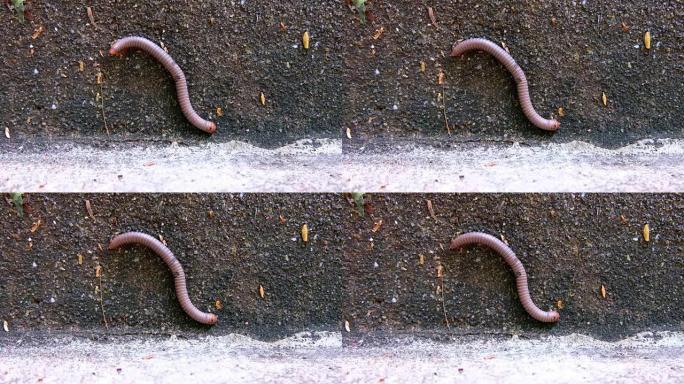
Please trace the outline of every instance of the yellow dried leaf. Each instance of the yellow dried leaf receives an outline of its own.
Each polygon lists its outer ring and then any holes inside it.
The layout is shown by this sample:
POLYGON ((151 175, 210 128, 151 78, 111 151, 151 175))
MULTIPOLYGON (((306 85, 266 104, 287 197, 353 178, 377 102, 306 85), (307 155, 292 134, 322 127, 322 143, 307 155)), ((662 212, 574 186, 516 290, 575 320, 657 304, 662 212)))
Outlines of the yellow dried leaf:
POLYGON ((259 288, 259 294, 262 299, 265 297, 265 291, 262 285, 260 285, 259 288))
POLYGON ((643 228, 643 237, 646 242, 649 242, 650 240, 650 229, 649 224, 645 224, 643 228))
POLYGON ((85 202, 85 206, 88 214, 90 218, 94 220, 95 219, 93 211, 91 205, 90 201, 86 199, 85 202))
POLYGON ((424 73, 426 69, 426 63, 423 61, 421 61, 420 64, 420 72, 424 73))
POLYGON ((383 223, 383 220, 381 219, 377 221, 374 224, 373 229, 372 227, 372 232, 377 232, 381 227, 383 223))
POLYGON ((558 110, 558 114, 560 117, 564 117, 565 116, 565 112, 563 107, 559 107, 558 110))
POLYGON ((303 224, 301 228, 301 237, 304 243, 308 242, 308 226, 307 224, 303 224))
POLYGON ((266 101, 265 96, 263 92, 261 92, 259 98, 260 103, 263 105, 265 105, 266 101))
POLYGON ((216 115, 219 117, 223 116, 222 108, 219 106, 217 106, 216 109, 216 115))
POLYGON ((77 261, 79 265, 82 265, 83 263, 83 256, 82 254, 78 254, 77 257, 77 261))
POLYGON ((82 72, 83 72, 85 68, 85 64, 84 61, 80 60, 79 61, 79 71, 82 72))
POLYGON ((600 293, 603 298, 606 298, 606 289, 604 285, 601 285, 600 289, 600 293))
POLYGON ((100 265, 97 265, 96 267, 96 271, 95 272, 97 278, 101 277, 101 271, 102 269, 100 265))
POLYGON ((423 254, 419 254, 419 265, 424 265, 425 261, 425 256, 423 254))
POLYGON ((346 332, 350 333, 351 332, 350 328, 350 324, 349 321, 345 320, 345 328, 346 332))
POLYGON ((215 302, 215 305, 216 309, 220 309, 219 310, 223 308, 221 301, 218 298, 215 302))
POLYGON ((565 306, 565 305, 563 301, 564 300, 558 299, 556 303, 556 307, 559 309, 563 309, 565 306))
POLYGON ((94 17, 94 14, 92 8, 89 6, 86 7, 88 17, 90 21, 93 26, 97 26, 96 25, 94 17))
POLYGON ((385 28, 381 26, 380 28, 375 31, 372 37, 376 40, 381 37, 381 36, 384 32, 385 28))
POLYGON ((305 49, 309 49, 309 42, 310 40, 308 31, 305 31, 303 34, 302 38, 303 48, 305 49))
POLYGON ((605 93, 606 92, 602 92, 602 102, 604 106, 607 106, 607 97, 605 93))
POLYGON ((646 49, 650 49, 651 47, 651 36, 650 31, 646 31, 644 35, 644 45, 646 49))
POLYGON ((35 29, 32 35, 32 39, 36 39, 44 32, 44 28, 41 24, 39 27, 35 29))
POLYGON ((437 276, 438 278, 442 278, 444 275, 444 268, 440 263, 437 268, 437 276))
POLYGON ((346 130, 346 135, 348 139, 352 139, 351 132, 351 128, 347 127, 346 130))
POLYGON ((34 233, 41 227, 42 223, 42 219, 39 219, 35 222, 34 222, 30 230, 31 233, 34 233))

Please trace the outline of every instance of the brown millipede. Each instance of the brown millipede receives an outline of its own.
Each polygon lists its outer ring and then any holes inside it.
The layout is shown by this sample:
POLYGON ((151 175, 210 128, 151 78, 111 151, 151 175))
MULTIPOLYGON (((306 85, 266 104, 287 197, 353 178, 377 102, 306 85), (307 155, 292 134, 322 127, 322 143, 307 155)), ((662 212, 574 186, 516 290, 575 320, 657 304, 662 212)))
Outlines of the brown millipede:
POLYGON ((479 50, 484 51, 494 56, 498 61, 502 63, 513 76, 516 82, 517 86, 519 100, 524 113, 531 123, 544 130, 553 131, 557 130, 560 126, 560 121, 553 119, 545 119, 538 114, 533 107, 530 99, 527 79, 523 71, 511 56, 502 48, 496 44, 486 39, 480 38, 474 38, 458 42, 453 45, 451 56, 457 57, 471 50, 479 50))
POLYGON ((185 275, 182 266, 169 249, 165 245, 155 238, 144 233, 138 232, 128 232, 115 236, 109 243, 108 249, 112 250, 128 244, 140 244, 149 248, 159 255, 172 271, 174 279, 176 294, 179 302, 182 308, 192 319, 203 324, 214 325, 218 319, 215 314, 207 313, 201 311, 192 304, 187 291, 185 275))
POLYGON ((450 246, 450 250, 455 250, 470 244, 477 244, 484 245, 494 250, 499 253, 514 271, 516 278, 516 284, 519 298, 525 310, 535 319, 542 322, 557 322, 560 317, 559 313, 555 311, 543 311, 534 304, 532 300, 529 292, 526 272, 523 265, 512 250, 503 242, 497 238, 488 234, 480 232, 469 232, 461 235, 452 240, 450 246))
POLYGON ((180 107, 184 115, 191 124, 203 131, 210 133, 216 132, 216 123, 202 119, 195 111, 192 106, 189 98, 187 84, 185 76, 181 69, 170 56, 160 47, 151 41, 145 38, 137 36, 128 36, 115 41, 112 45, 109 51, 110 55, 121 55, 127 48, 136 48, 145 51, 161 63, 172 76, 176 85, 177 95, 180 107))

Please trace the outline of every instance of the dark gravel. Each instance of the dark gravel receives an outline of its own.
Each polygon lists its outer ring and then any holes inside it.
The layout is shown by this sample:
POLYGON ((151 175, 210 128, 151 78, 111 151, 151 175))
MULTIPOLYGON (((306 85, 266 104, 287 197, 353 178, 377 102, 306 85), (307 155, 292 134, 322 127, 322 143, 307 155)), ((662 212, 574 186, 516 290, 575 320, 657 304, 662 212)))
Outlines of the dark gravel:
POLYGON ((350 344, 401 333, 439 338, 466 334, 562 335, 576 332, 612 339, 647 330, 684 330, 684 216, 684 198, 680 195, 633 194, 545 195, 445 194, 429 195, 399 194, 366 196, 367 215, 361 218, 346 196, 322 194, 170 195, 52 195, 25 195, 25 216, 20 219, 13 206, 2 201, 0 250, 0 319, 10 322, 10 336, 23 333, 88 333, 92 335, 181 333, 186 335, 240 333, 264 339, 273 339, 308 329, 341 330, 349 320, 352 333, 344 333, 350 344), (512 273, 499 256, 476 246, 458 254, 447 251, 449 241, 454 235, 475 229, 504 237, 529 271, 531 296, 542 309, 562 304, 560 323, 552 326, 538 323, 525 314, 518 301, 512 273), (137 246, 114 252, 104 251, 110 236, 131 229, 162 236, 187 270, 189 294, 197 307, 219 314, 219 323, 211 328, 196 325, 182 311, 176 301, 169 270, 157 256, 137 246), (308 223, 310 242, 305 246, 299 237, 301 224, 308 223), (641 233, 645 222, 651 226, 651 242, 644 242, 641 233), (103 286, 103 303, 109 329, 105 329, 98 286, 103 286), (84 200, 91 201, 95 219, 88 218, 84 200), (426 200, 433 202, 435 219, 426 210, 426 200), (439 263, 444 267, 444 279, 436 277, 439 263), (94 273, 98 264, 102 269, 101 283, 94 273), (259 286, 264 286, 265 299, 258 297, 259 286), (43 224, 32 233, 31 228, 39 219, 43 224), (601 284, 606 287, 606 298, 600 297, 601 284), (371 230, 380 219, 383 223, 375 233, 371 230), (222 310, 214 305, 220 299, 222 310))
POLYGON ((433 143, 476 141, 564 142, 581 140, 612 148, 645 138, 679 138, 683 137, 684 35, 684 4, 677 1, 660 2, 632 1, 606 4, 590 1, 567 2, 463 1, 453 0, 368 2, 369 22, 363 25, 344 1, 270 2, 225 2, 111 1, 62 3, 29 2, 33 21, 20 24, 6 7, 0 14, 4 48, 0 58, 0 95, 4 101, 0 119, 10 129, 14 142, 0 141, 2 146, 24 143, 84 139, 91 143, 101 141, 177 141, 193 143, 239 139, 270 148, 302 138, 340 137, 347 127, 352 129, 351 149, 367 144, 424 140, 433 143), (447 56, 453 41, 470 37, 485 37, 504 43, 528 74, 533 102, 542 115, 556 114, 559 106, 565 109, 561 130, 555 134, 544 133, 529 124, 520 110, 510 75, 491 57, 474 53, 459 61, 447 56), (158 64, 142 53, 132 53, 121 59, 106 56, 111 41, 134 33, 163 43, 187 74, 192 102, 201 115, 218 121, 219 131, 212 138, 188 125, 178 108, 172 80, 158 64), (654 36, 650 52, 641 46, 646 29, 654 36), (306 52, 301 47, 301 35, 308 29, 312 47, 306 52), (430 25, 426 6, 432 6, 439 26, 430 25), (98 92, 103 98, 109 136, 105 132, 98 92), (90 25, 85 6, 91 5, 97 26, 90 25), (453 134, 446 133, 442 104, 445 108, 453 134), (266 107, 257 103, 260 91, 266 95, 266 107), (439 71, 445 74, 444 86, 436 84, 439 71), (95 79, 99 70, 104 78, 101 90, 95 79), (609 99, 607 108, 599 102, 603 91, 609 99), (45 31, 34 40, 31 35, 40 26, 45 31), (426 72, 419 73, 420 61, 426 62, 426 72), (216 107, 221 106, 224 116, 217 117, 216 107), (78 61, 86 65, 80 73, 78 61))

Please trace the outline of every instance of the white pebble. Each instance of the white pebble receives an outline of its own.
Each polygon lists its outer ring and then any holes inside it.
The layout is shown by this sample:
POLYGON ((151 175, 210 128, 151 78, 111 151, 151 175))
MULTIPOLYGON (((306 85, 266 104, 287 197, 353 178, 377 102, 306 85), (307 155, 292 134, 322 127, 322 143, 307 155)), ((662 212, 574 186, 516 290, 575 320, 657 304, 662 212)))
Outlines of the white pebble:
POLYGON ((33 72, 34 75, 36 75, 40 72, 36 69, 34 69, 33 72))

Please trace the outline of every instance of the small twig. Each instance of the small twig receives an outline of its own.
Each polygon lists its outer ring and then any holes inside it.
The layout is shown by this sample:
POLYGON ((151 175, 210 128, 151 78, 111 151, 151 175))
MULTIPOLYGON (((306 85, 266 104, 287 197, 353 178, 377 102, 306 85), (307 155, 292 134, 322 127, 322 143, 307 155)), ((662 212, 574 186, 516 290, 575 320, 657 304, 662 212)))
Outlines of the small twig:
POLYGON ((441 292, 441 298, 444 315, 446 324, 448 329, 450 330, 450 325, 447 314, 445 305, 444 294, 444 290, 443 277, 440 278, 441 292))
POLYGON ((103 319, 106 329, 108 329, 108 324, 105 313, 103 302, 103 287, 101 281, 101 274, 99 277, 100 296, 101 312, 102 310, 103 319))
POLYGON ((445 126, 449 135, 451 135, 451 130, 449 125, 447 116, 446 111, 446 98, 444 85, 442 85, 442 95, 443 113, 445 122, 445 126))
POLYGON ((102 89, 102 85, 100 82, 99 86, 100 90, 101 104, 101 108, 103 119, 105 129, 108 136, 110 135, 110 133, 107 125, 105 113, 104 104, 104 95, 102 89))

